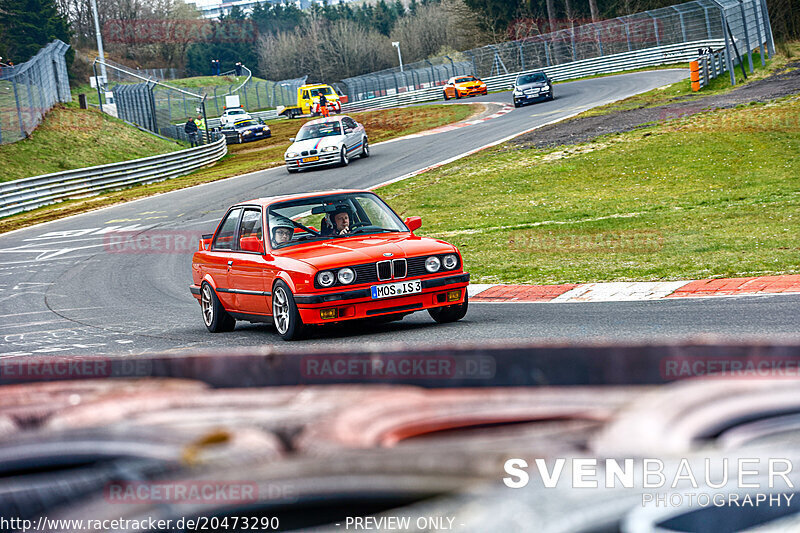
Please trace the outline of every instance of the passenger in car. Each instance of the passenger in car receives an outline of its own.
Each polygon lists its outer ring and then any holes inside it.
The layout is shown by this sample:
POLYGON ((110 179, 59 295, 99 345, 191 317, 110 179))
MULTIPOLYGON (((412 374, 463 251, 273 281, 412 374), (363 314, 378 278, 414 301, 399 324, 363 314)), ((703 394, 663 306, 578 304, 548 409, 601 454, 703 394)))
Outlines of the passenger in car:
POLYGON ((273 228, 272 232, 273 236, 273 241, 275 245, 278 245, 286 243, 292 240, 293 234, 293 228, 286 226, 278 226, 273 228))

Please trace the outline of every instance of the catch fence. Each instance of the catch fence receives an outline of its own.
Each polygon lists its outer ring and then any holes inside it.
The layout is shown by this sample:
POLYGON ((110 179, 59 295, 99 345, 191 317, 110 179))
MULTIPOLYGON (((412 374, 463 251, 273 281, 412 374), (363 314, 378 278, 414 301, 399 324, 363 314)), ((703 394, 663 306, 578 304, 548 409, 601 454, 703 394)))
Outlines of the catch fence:
POLYGON ((27 138, 40 123, 45 114, 58 102, 69 102, 71 99, 65 55, 70 46, 59 40, 55 40, 43 48, 31 59, 19 65, 0 67, 0 144, 15 142, 27 138))
POLYGON ((250 70, 243 66, 242 75, 237 77, 228 72, 222 78, 232 83, 210 86, 180 88, 141 75, 138 71, 130 70, 122 66, 98 60, 94 66, 105 65, 109 79, 119 78, 120 82, 111 86, 108 92, 98 88, 96 99, 102 99, 101 106, 103 110, 160 135, 180 140, 189 141, 184 129, 189 118, 202 119, 206 126, 200 136, 201 143, 213 142, 217 137, 211 130, 220 125, 216 118, 225 110, 225 96, 238 95, 242 106, 257 117, 271 117, 275 112, 253 113, 259 110, 271 110, 280 105, 289 105, 295 101, 297 88, 304 83, 306 78, 278 81, 253 81, 250 70))
POLYGON ((355 102, 383 96, 390 96, 444 85, 449 77, 468 74, 483 78, 495 77, 554 67, 597 58, 685 44, 689 47, 700 41, 723 40, 732 84, 736 84, 732 66, 746 64, 752 73, 752 50, 761 47, 761 60, 774 54, 774 44, 765 0, 695 0, 686 3, 588 24, 579 25, 553 32, 477 48, 405 65, 401 71, 399 67, 344 79, 349 101, 355 102))

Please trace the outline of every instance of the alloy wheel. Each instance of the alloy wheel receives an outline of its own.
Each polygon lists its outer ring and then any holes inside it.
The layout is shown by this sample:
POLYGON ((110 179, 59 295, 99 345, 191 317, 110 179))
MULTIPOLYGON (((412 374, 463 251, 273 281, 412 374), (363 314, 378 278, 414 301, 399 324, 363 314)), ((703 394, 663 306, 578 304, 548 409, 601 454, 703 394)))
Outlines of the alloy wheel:
POLYGON ((289 324, 289 307, 287 295, 282 287, 277 287, 274 292, 273 297, 273 316, 275 325, 277 330, 280 334, 284 334, 288 330, 289 324))
POLYGON ((208 284, 204 284, 202 289, 201 298, 201 304, 204 322, 207 327, 210 327, 214 318, 214 311, 213 300, 210 287, 208 284))

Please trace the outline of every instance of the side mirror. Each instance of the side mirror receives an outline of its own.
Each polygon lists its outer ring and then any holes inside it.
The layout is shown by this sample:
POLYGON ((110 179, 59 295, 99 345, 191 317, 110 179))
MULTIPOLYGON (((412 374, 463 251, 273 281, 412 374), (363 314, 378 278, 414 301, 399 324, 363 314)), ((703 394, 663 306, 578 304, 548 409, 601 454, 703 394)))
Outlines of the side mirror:
POLYGON ((413 232, 420 228, 422 225, 421 217, 417 216, 412 216, 414 217, 409 217, 404 220, 405 224, 411 232, 413 232))
POLYGON ((240 240, 240 251, 256 252, 264 255, 264 248, 262 243, 257 237, 253 236, 246 237, 242 237, 240 240))
POLYGON ((203 234, 199 240, 199 251, 209 250, 213 236, 213 234, 203 234))
POLYGON ((295 142, 295 137, 291 137, 288 139, 292 142, 295 142))

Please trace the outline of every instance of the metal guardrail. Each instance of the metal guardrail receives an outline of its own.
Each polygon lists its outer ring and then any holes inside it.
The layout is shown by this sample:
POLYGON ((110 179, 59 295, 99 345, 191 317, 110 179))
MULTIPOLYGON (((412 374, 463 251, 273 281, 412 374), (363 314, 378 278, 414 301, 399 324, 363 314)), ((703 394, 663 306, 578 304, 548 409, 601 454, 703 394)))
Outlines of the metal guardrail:
POLYGON ((11 215, 69 199, 91 196, 107 190, 116 190, 139 184, 153 183, 180 176, 220 159, 227 153, 226 140, 222 137, 212 143, 197 147, 155 156, 105 165, 97 166, 26 178, 0 184, 0 217, 11 215))
MULTIPOLYGON (((699 48, 724 46, 725 42, 721 39, 688 42, 587 59, 539 69, 523 71, 483 78, 488 90, 492 91, 510 88, 517 76, 529 72, 544 72, 555 81, 561 81, 599 74, 605 74, 659 65, 685 62, 695 58, 699 48)), ((430 88, 371 99, 343 105, 343 112, 354 112, 406 105, 443 98, 441 85, 430 88)))
POLYGON ((691 86, 693 91, 698 91, 702 88, 708 85, 710 80, 715 78, 727 71, 727 60, 724 48, 723 49, 718 51, 700 55, 696 60, 690 62, 690 70, 691 86))

